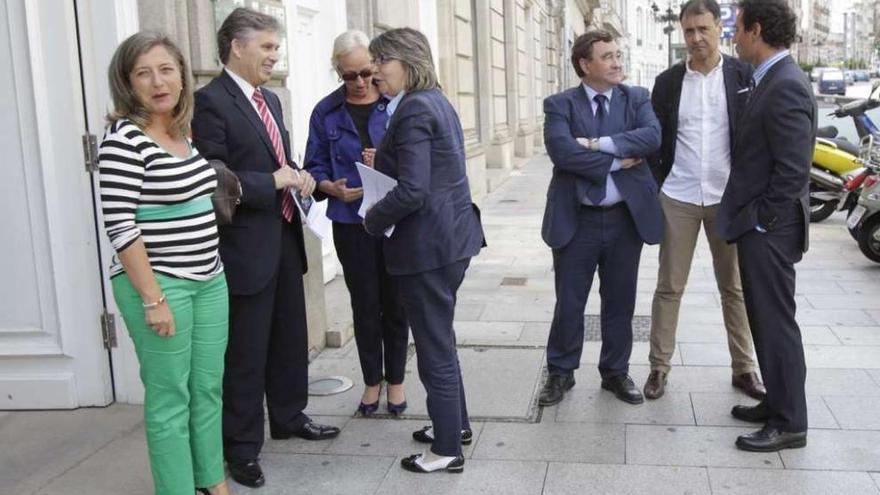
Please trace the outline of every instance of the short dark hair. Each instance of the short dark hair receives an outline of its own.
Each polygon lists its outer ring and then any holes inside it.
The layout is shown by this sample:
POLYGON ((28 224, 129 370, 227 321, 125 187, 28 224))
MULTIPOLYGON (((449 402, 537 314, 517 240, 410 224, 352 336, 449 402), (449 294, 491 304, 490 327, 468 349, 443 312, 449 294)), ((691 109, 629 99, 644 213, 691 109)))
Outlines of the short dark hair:
POLYGON ((224 21, 217 34, 218 55, 222 64, 227 64, 230 54, 232 41, 236 39, 241 41, 249 38, 256 31, 263 31, 282 32, 281 23, 274 17, 249 8, 239 7, 232 11, 224 21))
POLYGON ((789 6, 785 0, 742 0, 737 3, 741 15, 743 28, 747 31, 751 30, 756 23, 761 25, 761 37, 764 42, 774 48, 788 48, 797 40, 797 16, 789 6))
POLYGON ((683 4, 680 11, 679 20, 682 21, 686 16, 699 15, 707 13, 711 13, 715 21, 719 21, 721 17, 721 10, 719 5, 716 0, 689 0, 683 4))
POLYGON ((600 42, 610 43, 615 41, 614 37, 610 32, 602 30, 592 30, 578 36, 572 47, 571 60, 572 64, 577 75, 582 78, 586 75, 580 67, 579 62, 582 59, 591 60, 593 44, 600 42))

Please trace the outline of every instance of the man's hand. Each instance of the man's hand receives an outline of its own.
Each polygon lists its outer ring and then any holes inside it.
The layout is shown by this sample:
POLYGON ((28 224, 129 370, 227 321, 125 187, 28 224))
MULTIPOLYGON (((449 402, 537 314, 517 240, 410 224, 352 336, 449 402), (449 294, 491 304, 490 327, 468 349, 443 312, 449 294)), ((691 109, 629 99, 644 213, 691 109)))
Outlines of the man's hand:
POLYGON ((375 148, 365 148, 362 152, 362 157, 364 165, 369 166, 367 167, 374 168, 374 162, 375 158, 376 150, 375 148))
POLYGON ((579 137, 575 139, 579 144, 588 149, 591 149, 590 144, 590 139, 588 138, 583 137, 579 137))
POLYGON ((314 191, 316 186, 316 182, 309 172, 302 170, 298 170, 299 179, 299 183, 295 186, 300 190, 302 197, 310 197, 314 191))
POLYGON ((273 172, 273 176, 276 190, 283 189, 290 187, 298 187, 301 180, 296 170, 289 166, 286 165, 273 172))
POLYGON ((625 158, 620 160, 621 168, 623 170, 631 168, 639 165, 644 162, 642 158, 625 158))
POLYGON ((352 202, 362 197, 363 195, 363 188, 346 188, 347 178, 342 178, 335 181, 324 180, 320 183, 319 188, 324 193, 332 196, 346 203, 352 202))

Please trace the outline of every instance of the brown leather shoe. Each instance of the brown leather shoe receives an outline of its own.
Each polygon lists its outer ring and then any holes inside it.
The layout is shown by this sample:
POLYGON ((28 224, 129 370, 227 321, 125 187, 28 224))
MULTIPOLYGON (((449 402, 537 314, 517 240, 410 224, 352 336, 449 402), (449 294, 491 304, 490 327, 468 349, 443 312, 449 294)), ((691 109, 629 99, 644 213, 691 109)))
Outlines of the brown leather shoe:
POLYGON ((663 396, 665 392, 665 387, 667 379, 667 373, 659 370, 652 370, 644 386, 644 394, 647 399, 657 399, 663 396))
POLYGON ((766 395, 766 390, 755 372, 751 372, 732 376, 732 386, 741 390, 751 397, 758 400, 763 400, 766 395))

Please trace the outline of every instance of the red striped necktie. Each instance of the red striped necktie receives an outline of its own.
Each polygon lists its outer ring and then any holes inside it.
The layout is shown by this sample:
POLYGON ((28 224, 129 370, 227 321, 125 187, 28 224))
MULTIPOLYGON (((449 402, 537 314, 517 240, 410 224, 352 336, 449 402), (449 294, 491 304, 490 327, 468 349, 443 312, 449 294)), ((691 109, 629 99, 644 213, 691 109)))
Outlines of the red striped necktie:
MULTIPOLYGON (((256 88, 252 98, 256 105, 260 117, 265 127, 273 147, 280 168, 286 165, 286 162, 282 139, 277 125, 270 113, 264 97, 260 88, 256 88)), ((282 210, 282 214, 287 222, 293 222, 294 206, 290 188, 283 189, 282 210)))

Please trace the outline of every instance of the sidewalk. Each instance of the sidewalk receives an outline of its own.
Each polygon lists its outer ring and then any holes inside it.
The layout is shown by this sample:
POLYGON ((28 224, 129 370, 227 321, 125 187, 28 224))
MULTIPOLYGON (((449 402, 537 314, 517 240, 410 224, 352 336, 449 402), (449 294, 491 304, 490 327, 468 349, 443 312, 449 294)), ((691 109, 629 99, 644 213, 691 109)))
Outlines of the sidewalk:
MULTIPOLYGON (((262 458, 268 484, 257 492, 238 486, 236 493, 283 494, 647 494, 783 494, 880 493, 880 268, 863 257, 846 231, 840 214, 812 227, 811 250, 798 267, 798 318, 803 330, 808 366, 807 388, 811 430, 808 448, 769 454, 746 453, 734 449, 735 436, 755 428, 729 416, 730 406, 751 401, 730 386, 729 357, 707 244, 701 238, 682 308, 675 363, 664 398, 637 406, 623 404, 601 389, 596 365, 599 349, 595 331, 589 331, 576 386, 557 407, 537 408, 537 392, 543 379, 544 349, 554 302, 550 252, 539 237, 550 164, 544 155, 533 159, 483 202, 483 218, 489 245, 472 263, 459 295, 455 326, 476 441, 464 450, 467 458, 464 474, 413 475, 398 468, 400 457, 422 451, 409 435, 425 423, 424 392, 417 378, 415 354, 409 359, 407 375, 409 409, 404 419, 352 417, 360 396, 360 372, 353 340, 341 349, 326 349, 311 365, 310 376, 345 375, 353 379, 356 387, 338 396, 311 398, 308 411, 316 420, 343 427, 340 437, 329 442, 267 441, 262 458)), ((140 407, 115 405, 109 408, 59 412, 0 412, 0 494, 88 494, 152 493, 140 407)), ((631 374, 640 387, 647 376, 647 328, 657 272, 657 247, 645 247, 641 265, 631 374)), ((339 278, 328 285, 328 322, 350 318, 343 281, 339 278)), ((587 310, 588 327, 593 327, 600 304, 594 287, 587 310)))

